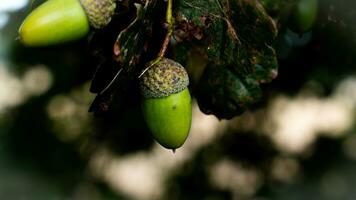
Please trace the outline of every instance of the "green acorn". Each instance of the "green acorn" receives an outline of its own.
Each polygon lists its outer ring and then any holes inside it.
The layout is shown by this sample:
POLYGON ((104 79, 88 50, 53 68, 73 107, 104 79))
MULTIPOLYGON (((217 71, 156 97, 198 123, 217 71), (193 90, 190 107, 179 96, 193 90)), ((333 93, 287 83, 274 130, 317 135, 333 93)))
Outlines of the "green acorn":
POLYGON ((27 46, 44 46, 58 44, 78 39, 83 37, 88 34, 91 26, 96 29, 100 29, 106 26, 110 21, 112 16, 113 16, 116 5, 114 0, 48 0, 30 13, 22 24, 19 30, 20 39, 23 44, 27 46))
POLYGON ((154 62, 143 75, 140 80, 140 85, 141 93, 143 97, 142 108, 145 120, 155 139, 164 147, 174 150, 182 146, 188 136, 191 124, 192 113, 191 108, 191 99, 189 91, 187 87, 189 83, 188 75, 183 66, 171 59, 163 58, 158 62, 154 62))

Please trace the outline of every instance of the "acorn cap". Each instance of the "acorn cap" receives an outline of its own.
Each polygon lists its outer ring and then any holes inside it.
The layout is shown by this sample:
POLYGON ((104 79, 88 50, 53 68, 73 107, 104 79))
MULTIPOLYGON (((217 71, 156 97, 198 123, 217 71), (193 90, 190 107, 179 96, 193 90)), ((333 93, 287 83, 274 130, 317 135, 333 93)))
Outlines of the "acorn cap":
POLYGON ((161 98, 169 96, 169 95, 183 91, 189 84, 189 78, 187 73, 184 67, 178 63, 170 59, 162 58, 160 61, 149 67, 149 68, 142 76, 140 80, 140 84, 141 94, 146 98, 161 98))
POLYGON ((90 22, 90 25, 96 29, 100 29, 104 27, 110 22, 113 15, 116 7, 115 0, 80 0, 82 5, 84 8, 87 14, 88 18, 90 22))

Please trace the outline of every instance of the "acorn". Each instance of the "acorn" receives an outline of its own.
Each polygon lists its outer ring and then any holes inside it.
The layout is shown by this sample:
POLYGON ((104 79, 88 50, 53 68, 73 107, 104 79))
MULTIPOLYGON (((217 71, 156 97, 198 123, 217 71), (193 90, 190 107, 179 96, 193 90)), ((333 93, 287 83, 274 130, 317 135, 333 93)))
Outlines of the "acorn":
POLYGON ((184 67, 171 59, 163 58, 157 62, 154 61, 149 64, 149 67, 145 73, 140 77, 140 89, 143 97, 142 106, 143 114, 147 125, 156 141, 166 148, 175 150, 183 145, 188 136, 191 124, 192 115, 191 104, 191 97, 187 87, 189 84, 189 77, 184 67))
POLYGON ((96 29, 100 29, 106 26, 110 21, 116 7, 115 0, 48 0, 30 13, 23 22, 19 30, 20 40, 25 46, 44 46, 58 44, 78 39, 87 35, 90 29, 90 26, 96 29))

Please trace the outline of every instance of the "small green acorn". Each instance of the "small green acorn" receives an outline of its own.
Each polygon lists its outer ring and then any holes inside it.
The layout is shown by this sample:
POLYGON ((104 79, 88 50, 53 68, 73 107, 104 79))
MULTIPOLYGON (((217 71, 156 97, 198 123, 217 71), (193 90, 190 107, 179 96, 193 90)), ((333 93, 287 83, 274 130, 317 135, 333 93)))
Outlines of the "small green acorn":
POLYGON ((189 91, 187 87, 189 83, 189 78, 187 73, 183 66, 171 59, 163 58, 161 60, 150 65, 149 69, 144 73, 140 79, 140 87, 143 98, 142 107, 144 117, 147 124, 154 137, 160 144, 166 148, 175 150, 184 144, 185 141, 188 136, 191 124, 192 113, 191 106, 191 99, 189 91))
POLYGON ((110 21, 112 16, 113 16, 116 5, 114 0, 48 0, 30 13, 24 21, 19 29, 20 41, 27 46, 45 46, 63 43, 81 38, 88 34, 90 26, 96 29, 100 29, 106 26, 110 21))

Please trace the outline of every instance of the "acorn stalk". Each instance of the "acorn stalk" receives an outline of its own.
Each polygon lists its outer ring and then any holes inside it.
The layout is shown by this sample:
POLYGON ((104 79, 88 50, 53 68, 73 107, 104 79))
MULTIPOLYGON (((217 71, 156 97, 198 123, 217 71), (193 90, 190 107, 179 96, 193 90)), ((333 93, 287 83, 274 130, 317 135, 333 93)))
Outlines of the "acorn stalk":
POLYGON ((87 35, 91 27, 98 29, 105 27, 110 21, 112 16, 113 16, 116 5, 114 0, 49 0, 44 3, 35 9, 26 17, 19 30, 20 41, 27 46, 45 46, 63 43, 81 38, 87 35))
POLYGON ((171 149, 176 149, 183 145, 188 136, 191 124, 192 111, 191 110, 191 99, 189 91, 187 87, 189 83, 188 75, 183 66, 173 60, 165 58, 161 58, 161 60, 150 65, 148 69, 140 78, 140 87, 143 98, 142 105, 143 114, 148 127, 156 141, 166 148, 171 149))

